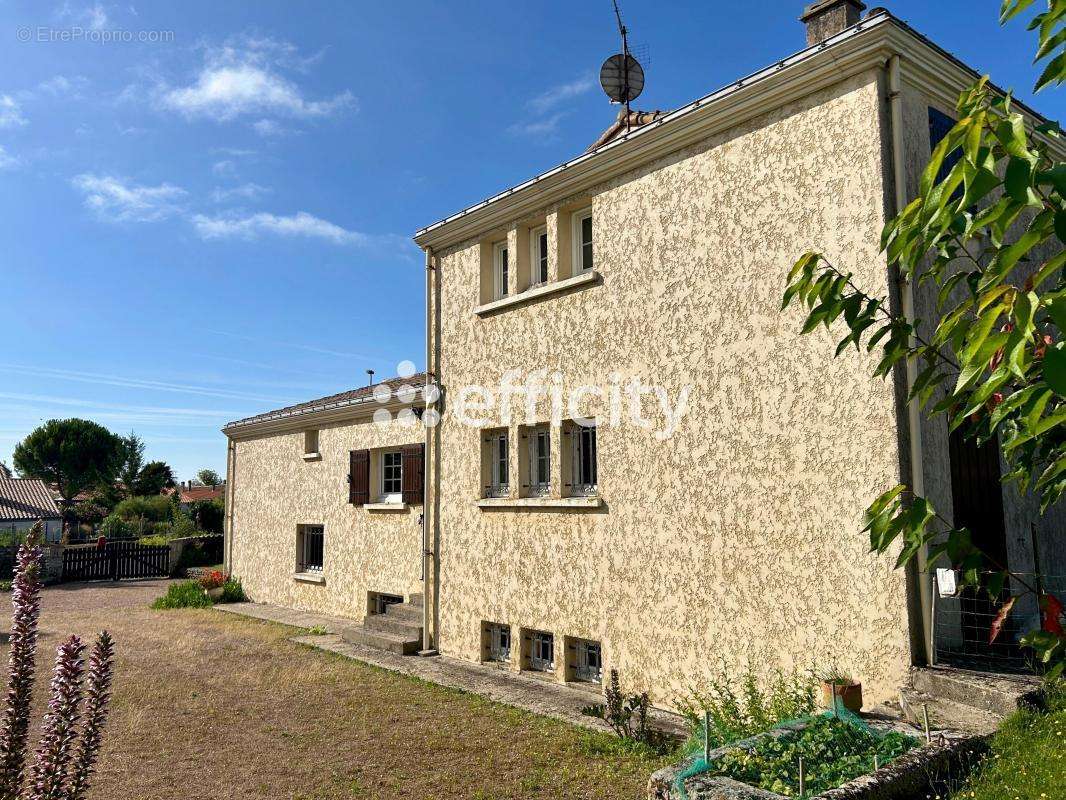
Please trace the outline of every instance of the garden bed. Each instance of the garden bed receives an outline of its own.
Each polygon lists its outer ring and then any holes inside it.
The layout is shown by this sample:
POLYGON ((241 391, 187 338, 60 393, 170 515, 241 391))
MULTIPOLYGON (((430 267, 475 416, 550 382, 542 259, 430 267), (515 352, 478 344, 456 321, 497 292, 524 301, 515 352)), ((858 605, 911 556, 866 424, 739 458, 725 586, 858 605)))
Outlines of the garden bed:
POLYGON ((648 800, 787 800, 798 797, 798 755, 804 755, 807 780, 806 800, 911 800, 938 783, 969 769, 987 746, 981 738, 946 731, 936 732, 927 744, 922 733, 900 722, 873 722, 868 727, 875 736, 866 741, 849 734, 841 721, 823 718, 786 726, 710 751, 711 770, 692 775, 694 758, 653 773, 648 785, 648 800), (873 754, 878 754, 879 768, 873 771, 873 754))

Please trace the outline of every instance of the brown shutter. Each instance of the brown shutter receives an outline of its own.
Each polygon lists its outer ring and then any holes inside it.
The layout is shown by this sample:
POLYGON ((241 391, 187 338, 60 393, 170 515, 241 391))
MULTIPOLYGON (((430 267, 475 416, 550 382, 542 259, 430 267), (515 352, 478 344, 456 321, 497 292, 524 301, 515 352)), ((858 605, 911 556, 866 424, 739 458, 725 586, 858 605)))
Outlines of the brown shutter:
POLYGON ((424 444, 406 446, 402 448, 402 490, 403 502, 409 504, 422 504, 424 497, 424 444))
POLYGON ((349 494, 349 503, 358 506, 362 506, 369 502, 369 450, 364 450, 350 451, 349 494))

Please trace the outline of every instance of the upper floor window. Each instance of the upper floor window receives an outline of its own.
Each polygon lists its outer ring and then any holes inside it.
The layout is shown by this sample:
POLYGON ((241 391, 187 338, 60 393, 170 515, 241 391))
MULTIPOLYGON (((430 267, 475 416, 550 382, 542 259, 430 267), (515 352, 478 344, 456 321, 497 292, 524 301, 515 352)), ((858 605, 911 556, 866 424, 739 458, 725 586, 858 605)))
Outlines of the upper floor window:
POLYGON ((529 482, 531 495, 547 495, 550 491, 551 476, 550 463, 550 430, 546 427, 534 429, 530 432, 529 447, 530 463, 529 482))
POLYGON ((488 493, 490 497, 506 497, 509 493, 509 445, 507 431, 501 431, 490 435, 488 442, 489 448, 490 470, 488 493))
POLYGON ((549 278, 548 263, 548 237, 546 225, 530 231, 531 257, 531 286, 537 286, 547 283, 549 278))
POLYGON ((494 244, 493 253, 494 277, 494 296, 497 300, 508 295, 509 264, 509 251, 507 241, 494 244))
POLYGON ((572 487, 574 495, 596 495, 598 490, 597 445, 597 434, 596 427, 576 426, 572 432, 573 448, 573 460, 572 487))
POLYGON ((383 502, 402 502, 402 451, 391 451, 382 453, 381 460, 381 498, 383 502))
POLYGON ((574 213, 572 220, 572 228, 574 245, 573 256, 574 274, 576 275, 593 269, 593 225, 591 208, 574 213))

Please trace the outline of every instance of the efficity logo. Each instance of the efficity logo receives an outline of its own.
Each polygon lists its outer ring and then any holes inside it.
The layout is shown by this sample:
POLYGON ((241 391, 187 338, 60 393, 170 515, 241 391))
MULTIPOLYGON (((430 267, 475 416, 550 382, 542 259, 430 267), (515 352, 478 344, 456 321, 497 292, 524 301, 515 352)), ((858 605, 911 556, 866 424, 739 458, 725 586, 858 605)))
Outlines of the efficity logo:
MULTIPOLYGON (((472 384, 449 388, 448 416, 462 425, 473 428, 507 427, 514 423, 527 426, 549 423, 556 427, 568 422, 585 427, 616 428, 628 425, 648 432, 661 441, 673 437, 687 412, 692 385, 683 385, 673 394, 664 386, 646 383, 642 377, 610 372, 604 384, 569 385, 561 370, 540 369, 531 371, 507 370, 495 386, 472 384)), ((431 428, 440 424, 442 413, 435 405, 440 398, 440 388, 435 384, 407 383, 417 372, 413 362, 406 360, 397 365, 398 384, 393 380, 373 386, 373 397, 378 406, 373 415, 374 422, 382 426, 395 421, 406 426, 422 425, 431 428), (394 414, 389 407, 398 401, 405 406, 394 414)))

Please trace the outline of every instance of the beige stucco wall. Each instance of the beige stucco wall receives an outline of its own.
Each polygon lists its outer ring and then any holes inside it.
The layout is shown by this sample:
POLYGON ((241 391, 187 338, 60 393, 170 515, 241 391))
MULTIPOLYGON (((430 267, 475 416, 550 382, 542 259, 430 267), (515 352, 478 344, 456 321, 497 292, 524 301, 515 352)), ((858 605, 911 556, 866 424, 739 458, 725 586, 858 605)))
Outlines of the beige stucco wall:
POLYGON ((348 504, 349 451, 358 449, 391 448, 425 441, 422 426, 408 427, 398 421, 382 425, 367 419, 319 429, 320 460, 305 462, 303 430, 236 441, 231 552, 231 571, 239 577, 251 600, 359 619, 366 613, 368 592, 408 595, 421 590, 421 505, 402 511, 375 512, 348 504), (293 576, 296 558, 297 526, 301 524, 324 524, 324 585, 299 582, 293 576))
MULTIPOLYGON (((838 665, 863 681, 870 702, 894 695, 910 662, 904 576, 889 560, 870 557, 859 517, 869 501, 900 478, 893 384, 869 378, 873 363, 854 351, 834 360, 835 339, 823 331, 800 337, 801 311, 779 312, 785 277, 795 258, 808 248, 820 248, 875 294, 888 294, 886 271, 876 245, 885 216, 879 75, 873 71, 592 190, 598 285, 482 318, 472 314, 479 301, 480 239, 500 239, 496 231, 441 252, 441 377, 450 401, 441 430, 440 523, 440 647, 446 654, 478 660, 483 619, 554 632, 603 642, 606 667, 618 667, 626 686, 650 690, 655 702, 669 706, 723 663, 734 672, 749 661, 764 675, 777 668, 838 665), (676 435, 664 442, 633 426, 599 429, 599 477, 605 507, 596 511, 485 510, 475 505, 482 485, 479 434, 454 419, 457 394, 464 384, 497 385, 504 370, 560 369, 565 386, 609 383, 612 371, 664 386, 672 399, 690 385, 689 409, 676 435)), ((552 207, 520 224, 547 222, 553 247, 552 207)))

